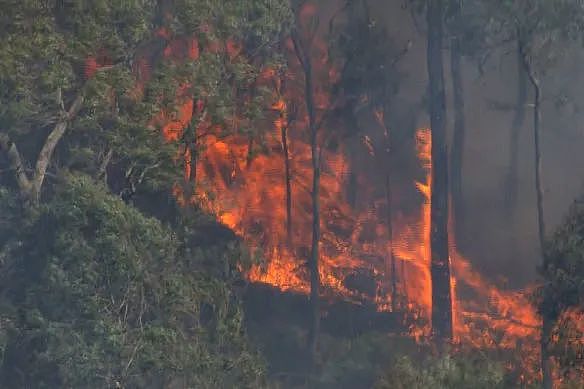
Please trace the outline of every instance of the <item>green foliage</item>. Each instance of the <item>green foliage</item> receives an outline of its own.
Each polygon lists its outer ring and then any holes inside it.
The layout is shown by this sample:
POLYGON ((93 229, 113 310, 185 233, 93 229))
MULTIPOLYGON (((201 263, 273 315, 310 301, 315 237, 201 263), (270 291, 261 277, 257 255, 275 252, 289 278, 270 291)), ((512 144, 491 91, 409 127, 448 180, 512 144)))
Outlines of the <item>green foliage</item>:
POLYGON ((280 37, 280 33, 289 29, 292 18, 291 10, 288 3, 284 1, 258 0, 244 2, 236 0, 217 1, 195 0, 177 0, 175 4, 176 16, 173 22, 173 27, 181 33, 190 34, 194 33, 199 34, 201 38, 210 39, 218 38, 224 40, 228 38, 240 39, 246 42, 250 47, 254 46, 258 49, 268 49, 277 42, 280 37), (208 24, 213 21, 212 25, 208 24))
POLYGON ((544 264, 542 271, 545 281, 543 291, 542 312, 555 320, 559 317, 561 313, 571 308, 584 309, 584 205, 583 201, 577 201, 572 207, 565 220, 548 243, 544 264))
MULTIPOLYGON (((212 244, 197 241, 194 225, 177 234, 107 193, 104 188, 85 177, 71 177, 60 188, 51 202, 42 207, 39 217, 14 229, 9 240, 20 243, 11 245, 10 263, 3 263, 1 297, 2 315, 0 321, 1 381, 9 387, 117 387, 164 387, 173 386, 205 388, 232 387, 258 387, 262 381, 263 370, 257 356, 246 344, 238 298, 231 292, 239 274, 234 269, 241 256, 237 247, 225 239, 212 244)), ((9 220, 3 213, 2 221, 9 220)))
MULTIPOLYGON (((86 82, 84 71, 85 60, 90 56, 96 56, 102 51, 110 64, 119 64, 127 60, 127 56, 139 42, 143 41, 150 32, 150 19, 154 1, 106 1, 22 1, 2 0, 0 6, 4 11, 0 20, 0 70, 1 100, 0 120, 1 126, 13 135, 27 133, 52 123, 60 110, 58 98, 58 90, 68 104, 86 82)), ((95 96, 104 92, 103 83, 112 84, 127 76, 128 67, 119 66, 116 71, 91 85, 95 96)))
POLYGON ((550 351, 558 360, 562 373, 569 375, 574 372, 583 373, 584 359, 582 340, 583 336, 581 323, 578 327, 578 322, 582 317, 581 313, 584 312, 584 203, 580 200, 573 205, 565 220, 555 233, 552 239, 548 242, 544 264, 541 270, 544 282, 538 293, 539 306, 540 312, 553 324, 552 339, 550 351))
POLYGON ((323 338, 322 352, 323 366, 318 381, 317 388, 344 388, 349 389, 357 387, 372 387, 379 374, 395 356, 395 350, 399 350, 401 355, 415 354, 418 347, 413 340, 407 338, 393 337, 378 333, 369 333, 354 339, 323 338))
POLYGON ((488 361, 480 359, 463 357, 457 358, 447 356, 442 358, 429 360, 421 365, 417 365, 408 357, 399 358, 378 381, 375 386, 376 389, 424 389, 428 388, 445 389, 464 389, 468 388, 487 389, 505 388, 504 375, 502 369, 488 361))
MULTIPOLYGON (((543 73, 560 58, 568 41, 581 41, 583 37, 584 5, 578 0, 443 0, 446 31, 452 39, 457 37, 462 54, 477 60, 480 73, 484 71, 483 66, 489 57, 497 50, 512 42, 520 41, 530 60, 539 73, 543 73)), ((407 0, 414 13, 421 14, 424 10, 428 0, 407 0)))
POLYGON ((580 0, 523 0, 517 1, 503 0, 474 2, 476 21, 482 20, 484 35, 488 37, 485 48, 489 50, 499 47, 507 42, 514 41, 519 42, 530 65, 539 73, 545 73, 561 56, 567 42, 582 39, 584 16, 584 6, 580 0))
POLYGON ((128 197, 141 190, 169 189, 182 170, 173 165, 177 147, 166 142, 158 129, 149 122, 163 109, 167 114, 183 103, 183 97, 204 100, 212 123, 221 125, 226 132, 238 131, 256 134, 257 121, 262 115, 264 89, 254 86, 261 69, 279 58, 274 46, 289 27, 290 11, 287 1, 229 1, 185 0, 173 2, 168 10, 163 3, 152 0, 44 1, 21 1, 3 0, 0 5, 5 11, 0 19, 0 128, 17 146, 29 175, 48 133, 63 119, 76 97, 84 96, 82 109, 68 120, 67 133, 51 160, 50 173, 54 174, 60 169, 80 171, 106 180, 114 191, 128 197), (201 55, 195 60, 173 61, 162 54, 173 41, 191 37, 198 39, 201 55), (225 48, 228 38, 242 47, 240 55, 232 59, 225 48), (149 76, 143 76, 137 64, 146 60, 149 76), (160 27, 165 27, 170 34, 164 38, 154 33, 160 27), (177 91, 187 86, 186 95, 177 99, 177 91))
POLYGON ((158 72, 172 87, 162 91, 165 109, 172 111, 177 104, 176 91, 180 85, 183 89, 183 99, 192 99, 202 102, 204 109, 193 116, 181 142, 188 143, 206 135, 197 132, 197 123, 207 121, 220 127, 222 136, 238 133, 254 138, 262 139, 263 134, 260 122, 267 107, 268 92, 265 87, 260 85, 259 78, 261 71, 267 67, 280 65, 283 60, 278 46, 290 27, 292 15, 288 2, 283 0, 273 1, 260 0, 250 1, 220 1, 182 0, 175 2, 170 27, 178 36, 195 37, 201 55, 191 61, 163 61, 158 72))
MULTIPOLYGON (((196 213, 167 227, 111 195, 116 194, 127 200, 137 192, 168 192, 182 170, 175 165, 176 145, 167 142, 151 121, 160 111, 170 112, 184 101, 176 99, 178 88, 188 86, 187 98, 204 99, 213 123, 223 124, 240 118, 239 125, 224 128, 252 133, 257 119, 261 117, 264 89, 253 86, 262 68, 279 59, 272 49, 289 26, 291 15, 287 1, 176 1, 170 10, 158 8, 165 3, 152 0, 42 1, 0 1, 3 13, 0 17, 0 131, 16 144, 26 173, 30 176, 40 149, 57 123, 67 122, 67 133, 50 159, 50 184, 45 190, 45 202, 38 208, 23 214, 12 179, 13 169, 3 169, 0 178, 0 371, 2 383, 10 387, 253 387, 262 386, 263 364, 247 344, 236 287, 242 282, 240 270, 250 266, 251 258, 239 246, 232 233, 204 214, 196 213), (192 61, 171 61, 162 51, 171 42, 192 36, 198 39, 202 55, 192 61), (240 55, 232 59, 224 48, 211 50, 214 41, 223 46, 231 38, 243 48, 240 55), (79 95, 84 97, 81 110, 65 121, 66 112, 79 95), (150 77, 142 77, 135 64, 146 57, 150 77), (153 32, 162 24, 172 33, 164 39, 153 32)), ((147 214, 159 214, 160 204, 141 200, 140 206, 147 214)))

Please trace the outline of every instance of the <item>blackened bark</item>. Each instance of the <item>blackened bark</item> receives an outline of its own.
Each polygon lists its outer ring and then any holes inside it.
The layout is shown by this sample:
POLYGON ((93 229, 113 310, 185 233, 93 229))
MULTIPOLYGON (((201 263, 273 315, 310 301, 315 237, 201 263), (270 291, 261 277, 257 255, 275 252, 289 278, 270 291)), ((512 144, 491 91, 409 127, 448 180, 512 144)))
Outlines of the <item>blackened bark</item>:
POLYGON ((398 300, 397 283, 397 272, 396 259, 393 250, 393 239, 392 216, 391 207, 392 201, 391 178, 391 169, 388 164, 385 183, 386 189, 386 217, 388 236, 388 246, 389 244, 388 254, 390 266, 391 280, 391 306, 392 312, 396 312, 398 308, 397 304, 398 300))
POLYGON ((310 297, 312 305, 312 325, 309 346, 313 361, 315 360, 318 344, 318 340, 320 329, 320 298, 319 294, 320 286, 319 261, 320 225, 320 165, 318 148, 316 145, 316 134, 313 134, 311 144, 311 149, 313 173, 312 204, 313 217, 312 228, 313 229, 310 265, 310 270, 311 288, 310 297))
POLYGON ((386 118, 387 117, 386 112, 389 112, 389 100, 387 96, 385 98, 386 104, 381 117, 379 118, 384 130, 386 165, 385 189, 386 199, 386 220, 388 236, 388 243, 389 247, 388 252, 388 262, 390 267, 389 272, 391 276, 390 282, 391 286, 391 306, 392 312, 396 312, 398 308, 398 293, 397 268, 396 259, 393 250, 393 235, 392 212, 392 157, 391 150, 392 146, 391 137, 389 130, 390 126, 386 118))
MULTIPOLYGON (((285 178, 286 194, 286 221, 287 243, 289 248, 291 249, 293 244, 292 239, 292 197, 291 174, 289 151, 287 135, 288 129, 288 124, 284 121, 281 130, 281 139, 284 157, 285 178)), ((282 120, 286 120, 283 117, 282 120)))
POLYGON ((430 0, 427 5, 427 21, 428 25, 427 46, 427 61, 430 89, 429 107, 430 111, 432 142, 432 185, 431 208, 431 266, 432 288, 432 325, 433 333, 439 341, 450 341, 452 337, 452 309, 450 285, 450 270, 448 242, 448 157, 445 122, 446 109, 442 51, 443 21, 443 0, 430 0))
MULTIPOLYGON (((545 232, 544 205, 542 175, 542 164, 540 138, 541 108, 541 88, 539 80, 530 62, 523 40, 519 36, 519 49, 524 70, 534 91, 533 135, 534 139, 534 157, 535 184, 537 211, 538 234, 542 263, 545 263, 545 232)), ((553 389, 552 364, 551 357, 549 353, 549 340, 552 328, 552 321, 545 313, 542 317, 541 350, 541 367, 543 378, 543 389, 553 389)))
POLYGON ((320 330, 320 285, 319 262, 320 224, 320 154, 317 134, 319 125, 317 123, 316 116, 311 58, 309 53, 300 41, 300 38, 295 34, 292 35, 293 41, 296 54, 303 68, 305 83, 305 101, 309 122, 312 167, 313 171, 312 190, 311 198, 312 200, 312 212, 313 216, 312 227, 311 255, 309 260, 310 282, 310 298, 312 310, 311 326, 308 345, 311 360, 314 365, 316 360, 318 341, 320 330))
POLYGON ((286 210, 286 225, 287 245, 290 250, 293 246, 292 231, 292 196, 291 169, 288 139, 288 132, 291 122, 294 120, 295 112, 290 112, 288 105, 284 103, 286 92, 286 75, 281 73, 278 80, 279 82, 275 84, 279 99, 277 110, 278 114, 278 118, 280 125, 280 132, 282 148, 284 160, 284 174, 286 193, 285 192, 286 210))
POLYGON ((549 350, 549 342, 553 327, 551 319, 544 314, 542 316, 542 320, 541 349, 541 365, 543 381, 543 389, 553 389, 553 384, 552 363, 551 356, 549 350))
POLYGON ((197 101, 193 96, 193 103, 190 122, 184 133, 185 157, 188 158, 185 162, 188 166, 188 172, 185 176, 184 189, 186 203, 189 204, 192 196, 193 196, 196 190, 196 181, 197 159, 198 150, 197 149, 197 132, 198 128, 204 119, 204 113, 198 112, 197 101))
MULTIPOLYGON (((451 40, 451 76, 453 92, 453 100, 454 122, 453 143, 450 157, 451 181, 451 195, 453 210, 455 235, 455 239, 460 240, 464 229, 464 207, 463 184, 463 162, 466 130, 465 125, 464 102, 464 86, 461 69, 461 49, 460 37, 457 33, 451 40)), ((460 3, 456 0, 455 21, 460 20, 461 7, 460 3)))
POLYGON ((197 172, 199 145, 198 140, 204 137, 205 134, 199 134, 199 129, 203 123, 207 120, 208 112, 205 104, 198 104, 196 99, 193 96, 193 104, 190 122, 183 134, 183 139, 185 150, 185 157, 189 157, 185 161, 189 168, 188 171, 184 178, 184 197, 188 204, 196 192, 197 178, 197 172))
POLYGON ((508 215, 512 215, 517 202, 518 184, 518 169, 519 141, 520 135, 525 119, 525 109, 527 98, 527 76, 522 63, 521 43, 518 43, 517 57, 518 59, 518 90, 516 107, 512 123, 510 138, 509 161, 507 179, 505 183, 506 192, 505 201, 505 207, 508 215))
POLYGON ((534 101, 534 119, 533 129, 535 157, 535 177, 538 224, 538 233, 539 241, 542 257, 545 255, 544 244, 545 246, 545 226, 543 196, 542 169, 541 149, 540 140, 540 131, 541 113, 540 109, 541 97, 541 91, 539 82, 534 75, 530 73, 530 81, 534 89, 535 94, 534 101))
POLYGON ((249 136, 248 141, 248 151, 246 159, 246 169, 250 169, 253 161, 253 147, 254 141, 252 136, 249 136))

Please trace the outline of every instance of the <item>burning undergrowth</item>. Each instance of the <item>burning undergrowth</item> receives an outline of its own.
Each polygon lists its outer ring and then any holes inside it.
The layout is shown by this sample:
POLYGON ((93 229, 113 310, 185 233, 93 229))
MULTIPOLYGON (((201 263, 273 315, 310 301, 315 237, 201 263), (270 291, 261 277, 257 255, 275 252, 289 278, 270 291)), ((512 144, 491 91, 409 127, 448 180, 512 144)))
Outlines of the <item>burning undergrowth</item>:
MULTIPOLYGON (((216 215, 218 220, 242 237, 249 247, 262 253, 266 261, 247 272, 248 281, 270 285, 278 290, 309 294, 310 280, 307 264, 311 247, 312 215, 311 185, 313 172, 307 111, 303 102, 303 74, 291 41, 287 41, 289 64, 286 69, 265 69, 257 81, 272 88, 272 100, 266 111, 261 153, 254 152, 254 139, 244 135, 227 135, 206 117, 200 120, 196 132, 206 134, 196 141, 196 160, 189 148, 181 149, 179 155, 185 162, 185 180, 196 187, 191 197, 178 185, 175 192, 181 201, 195 201, 216 215)), ((375 196, 366 199, 368 206, 354 207, 347 198, 347 188, 353 167, 345 152, 339 128, 344 124, 322 119, 335 110, 329 87, 337 81, 338 73, 330 63, 325 45, 316 38, 311 49, 311 60, 314 64, 315 104, 323 123, 320 133, 322 174, 320 183, 321 229, 319 268, 322 295, 327 299, 375 305, 379 312, 395 310, 406 314, 408 333, 422 343, 430 334, 429 320, 432 308, 430 264, 430 202, 432 187, 431 130, 421 129, 415 133, 415 148, 421 179, 412 178, 405 188, 397 188, 396 195, 408 196, 415 192, 420 200, 413 211, 395 214, 391 219, 392 233, 388 234, 388 222, 385 217, 387 202, 375 196), (390 294, 392 278, 397 286, 396 292, 390 294), (388 263, 391 254, 395 259, 395 265, 388 263)), ((523 367, 530 372, 537 371, 539 319, 526 293, 499 289, 474 270, 470 261, 458 253, 451 237, 451 251, 454 333, 456 343, 464 347, 513 351, 523 356, 523 367)), ((166 138, 177 140, 192 121, 192 115, 204 110, 204 104, 187 100, 173 119, 164 118, 166 138)), ((364 193, 379 184, 363 171, 356 181, 364 193)), ((368 154, 369 142, 363 142, 363 153, 368 154)), ((179 49, 169 44, 169 53, 179 49)), ((198 56, 198 51, 190 50, 191 56, 198 56)), ((376 120, 383 131, 383 120, 376 120)), ((372 112, 372 116, 379 118, 379 112, 372 112)), ((303 13, 315 13, 314 8, 303 13)))

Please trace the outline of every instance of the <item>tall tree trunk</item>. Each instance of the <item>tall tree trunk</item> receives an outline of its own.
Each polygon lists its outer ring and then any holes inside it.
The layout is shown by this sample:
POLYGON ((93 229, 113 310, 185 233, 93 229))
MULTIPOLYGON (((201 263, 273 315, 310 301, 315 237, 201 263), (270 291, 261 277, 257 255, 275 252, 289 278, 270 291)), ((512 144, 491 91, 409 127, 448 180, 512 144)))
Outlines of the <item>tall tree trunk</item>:
POLYGON ((247 149, 248 151, 246 159, 246 169, 250 169, 253 161, 253 150, 254 140, 252 136, 250 135, 248 138, 248 147, 247 149))
MULTIPOLYGON (((391 150, 392 144, 389 130, 390 126, 386 118, 386 114, 389 110, 389 100, 386 96, 385 101, 385 105, 382 111, 376 112, 377 120, 382 127, 384 132, 386 162, 385 167, 385 184, 386 206, 386 220, 388 236, 388 260, 389 270, 386 266, 386 270, 391 276, 390 280, 391 306, 392 312, 396 312, 398 308, 398 299, 397 278, 398 280, 396 258, 393 249, 393 235, 392 212, 392 157, 391 150)), ((401 279, 405 282, 405 277, 401 279)))
MULTIPOLYGON (((450 52, 451 56, 451 74, 453 93, 454 127, 453 140, 450 163, 451 175, 451 196, 453 208, 455 239, 460 240, 462 237, 464 218, 463 174, 462 176, 466 128, 465 127, 464 98, 464 85, 461 70, 461 56, 460 38, 457 33, 452 39, 450 52)), ((459 21, 461 17, 461 6, 459 1, 455 1, 456 5, 455 13, 455 21, 459 21)))
POLYGON ((388 163, 385 182, 386 192, 386 216, 388 236, 388 246, 389 244, 388 254, 390 266, 391 280, 391 306, 392 312, 396 312, 398 308, 397 304, 398 300, 397 283, 397 272, 396 259, 393 250, 393 239, 392 216, 391 207, 392 201, 391 178, 391 168, 388 163))
POLYGON ((284 157, 285 178, 286 194, 286 221, 287 243, 289 248, 292 249, 293 240, 292 239, 292 197, 291 174, 291 170, 289 153, 288 138, 287 140, 288 124, 285 118, 280 119, 284 121, 281 127, 281 139, 284 157))
MULTIPOLYGON (((541 98, 541 91, 539 82, 530 71, 530 81, 534 89, 535 94, 534 101, 534 124, 533 128, 535 157, 535 177, 538 225, 538 231, 539 241, 542 259, 543 264, 545 255, 545 226, 543 196, 542 171, 542 166, 540 138, 540 132, 541 112, 540 108, 541 98)), ((544 389, 553 389, 552 364, 548 349, 548 345, 551 334, 551 324, 549 319, 546 315, 542 315, 541 355, 542 361, 543 385, 544 389)))
POLYGON ((189 204, 192 197, 195 193, 196 189, 197 167, 198 151, 198 130, 200 126, 206 118, 206 109, 204 106, 201 110, 194 96, 190 122, 184 133, 185 155, 187 168, 185 174, 184 191, 186 203, 189 204))
POLYGON ((286 208, 286 242, 289 249, 293 249, 292 228, 292 195, 291 172, 288 138, 288 131, 291 123, 294 119, 294 114, 289 113, 289 108, 285 101, 286 87, 286 76, 284 73, 280 73, 278 80, 275 84, 275 88, 278 95, 278 101, 276 106, 274 107, 278 114, 278 121, 276 127, 279 127, 280 131, 281 141, 284 163, 285 196, 286 208))
POLYGON ((319 262, 320 224, 320 170, 319 151, 316 142, 316 131, 313 131, 311 146, 312 165, 313 169, 312 198, 312 210, 313 214, 312 231, 312 240, 310 266, 310 271, 311 287, 310 296, 312 307, 312 323, 309 346, 313 362, 316 356, 320 329, 320 300, 319 293, 320 285, 319 262))
MULTIPOLYGON (((545 229, 544 206, 542 176, 542 164, 540 138, 541 110, 541 85, 529 60, 523 41, 519 38, 520 50, 524 70, 534 91, 533 138, 534 136, 534 158, 535 184, 537 211, 538 234, 542 264, 544 263, 545 255, 545 229)), ((549 339, 551 335, 552 325, 550 318, 545 313, 542 317, 541 350, 541 367, 543 379, 543 389, 553 389, 552 364, 551 357, 549 353, 549 339)))
POLYGON ((428 25, 427 46, 427 61, 430 89, 429 107, 430 111, 432 142, 432 184, 431 207, 431 266, 432 288, 432 325, 433 333, 439 341, 450 341, 452 337, 452 307, 450 285, 450 272, 448 234, 448 157, 445 121, 446 109, 442 51, 443 21, 443 0, 430 0, 427 4, 427 21, 428 25))
POLYGON ((296 54, 303 68, 305 83, 305 102, 308 115, 311 151, 311 159, 313 172, 312 189, 311 197, 312 201, 312 232, 311 253, 309 261, 310 281, 310 298, 312 310, 311 326, 310 330, 308 346, 311 360, 314 366, 316 359, 319 335, 320 331, 320 285, 319 262, 320 224, 320 154, 318 143, 318 127, 315 108, 312 65, 309 50, 300 42, 300 38, 294 33, 292 36, 296 54))
POLYGON ((316 356, 320 326, 320 309, 319 292, 320 286, 319 263, 320 223, 320 155, 317 140, 317 126, 316 122, 312 78, 312 67, 310 63, 310 58, 307 58, 305 69, 305 77, 306 99, 311 137, 311 153, 313 173, 312 192, 312 209, 313 215, 312 230, 311 260, 310 258, 311 291, 310 295, 312 306, 312 324, 310 340, 310 348, 313 358, 316 356))
POLYGON ((518 86, 516 107, 512 123, 510 138, 509 161, 507 179, 505 183, 506 196, 505 197, 505 206, 507 215, 512 216, 514 211, 517 200, 518 186, 518 171, 519 141, 520 133, 524 123, 525 117, 525 109, 527 98, 527 76, 522 62, 521 43, 518 43, 517 55, 518 63, 518 72, 517 70, 518 86))

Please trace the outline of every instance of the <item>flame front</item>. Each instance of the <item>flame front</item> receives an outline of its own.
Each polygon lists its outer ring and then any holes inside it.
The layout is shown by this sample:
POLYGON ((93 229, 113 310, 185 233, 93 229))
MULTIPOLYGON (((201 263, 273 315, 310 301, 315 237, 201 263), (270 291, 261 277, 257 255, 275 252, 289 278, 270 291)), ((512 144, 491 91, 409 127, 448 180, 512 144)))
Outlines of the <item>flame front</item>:
MULTIPOLYGON (((265 259, 264 264, 253 267, 246 276, 250 281, 268 284, 281 290, 307 294, 310 289, 308 272, 306 264, 310 251, 312 225, 312 164, 306 111, 303 107, 300 64, 290 59, 290 69, 285 76, 288 87, 283 93, 277 86, 270 108, 273 117, 266 122, 265 151, 250 158, 250 139, 242 135, 221 136, 210 123, 203 121, 201 125, 209 135, 200 141, 196 168, 197 186, 193 198, 241 237, 249 247, 260 251, 265 259), (286 186, 285 163, 290 165, 292 231, 287 231, 286 186), (283 151, 282 130, 287 130, 288 162, 283 151), (290 101, 298 108, 292 123, 289 110, 290 101)), ((411 182, 423 199, 416 211, 394 216, 392 222, 393 239, 389 243, 387 224, 379 215, 384 204, 373 200, 365 211, 352 208, 346 197, 347 177, 352 165, 341 146, 334 150, 323 146, 320 191, 321 217, 321 250, 319 269, 323 293, 328 298, 339 298, 359 303, 369 302, 377 305, 379 311, 389 310, 395 305, 401 312, 420 313, 428 324, 432 309, 432 282, 430 274, 430 219, 432 184, 431 130, 421 129, 416 132, 416 152, 424 177, 418 182, 411 182), (401 302, 392 305, 387 286, 389 276, 397 277, 401 302), (397 260, 396 275, 388 274, 387 255, 391 251, 397 260), (350 277, 365 273, 368 284, 349 282, 350 277)), ((500 290, 483 278, 457 250, 451 241, 452 291, 455 340, 463 345, 493 349, 523 350, 525 366, 537 366, 539 321, 535 311, 524 293, 500 290)), ((327 66, 326 47, 316 41, 313 53, 315 60, 315 99, 320 112, 329 108, 331 99, 327 87, 339 76, 336 70, 327 66)), ((187 101, 173 118, 154 118, 164 124, 164 133, 168 140, 179 139, 182 131, 191 120, 193 101, 187 101)), ((266 84, 280 85, 274 69, 265 69, 261 77, 266 84)), ((427 325, 412 325, 410 333, 419 340, 429 333, 427 325)), ((184 149, 181 153, 186 162, 185 180, 191 177, 190 154, 184 149)), ((359 177, 360 187, 366 188, 375 186, 367 177, 359 177)), ((190 201, 177 185, 174 192, 183 202, 190 201)), ((198 55, 198 47, 192 43, 186 46, 193 57, 198 55)), ((367 138, 366 146, 370 154, 374 153, 371 140, 367 138)), ((325 133, 333 129, 322 128, 320 132, 325 133)))

